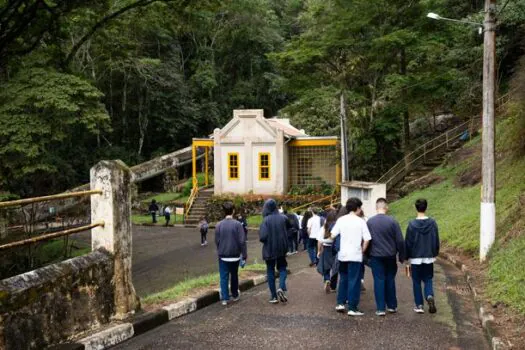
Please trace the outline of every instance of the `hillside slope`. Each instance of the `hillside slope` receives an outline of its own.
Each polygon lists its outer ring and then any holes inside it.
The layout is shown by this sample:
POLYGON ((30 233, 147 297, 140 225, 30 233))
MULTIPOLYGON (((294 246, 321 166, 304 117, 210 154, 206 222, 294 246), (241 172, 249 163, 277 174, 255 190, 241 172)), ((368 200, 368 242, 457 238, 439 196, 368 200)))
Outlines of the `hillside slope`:
MULTIPOLYGON (((497 189, 496 196, 497 218, 497 233, 496 243, 490 253, 490 261, 482 267, 487 278, 487 296, 494 302, 502 302, 525 316, 525 240, 525 157, 519 149, 522 126, 522 118, 512 117, 498 122, 496 134, 497 162, 497 189)), ((442 182, 412 193, 406 197, 391 204, 391 212, 400 222, 403 229, 407 226, 408 222, 415 214, 413 204, 417 198, 426 198, 429 203, 428 214, 437 220, 440 230, 440 236, 444 244, 460 249, 467 254, 477 258, 479 254, 479 228, 481 153, 480 135, 459 150, 458 149, 444 165, 434 170, 434 174, 444 177, 442 182)))

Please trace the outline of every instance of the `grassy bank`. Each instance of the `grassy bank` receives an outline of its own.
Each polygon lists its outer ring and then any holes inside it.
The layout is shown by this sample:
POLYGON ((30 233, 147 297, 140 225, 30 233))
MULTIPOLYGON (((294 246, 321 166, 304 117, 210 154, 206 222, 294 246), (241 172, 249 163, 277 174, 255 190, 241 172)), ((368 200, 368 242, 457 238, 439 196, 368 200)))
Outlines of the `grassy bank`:
MULTIPOLYGON (((497 134, 497 193, 496 197, 497 219, 497 241, 490 253, 490 259, 488 265, 488 295, 495 301, 500 301, 525 314, 525 254, 524 213, 522 207, 525 202, 525 157, 517 156, 512 143, 513 137, 509 134, 516 130, 513 118, 498 123, 497 134)), ((449 244, 477 257, 479 253, 479 243, 480 183, 470 186, 457 185, 460 180, 479 174, 480 160, 480 137, 474 139, 454 156, 446 167, 437 168, 434 172, 444 178, 443 182, 413 193, 391 205, 391 212, 400 222, 404 230, 409 220, 414 217, 415 213, 413 204, 417 198, 426 198, 429 203, 428 214, 437 220, 440 230, 440 238, 449 244)))
MULTIPOLYGON (((149 305, 162 303, 168 301, 174 301, 182 297, 190 295, 193 291, 217 287, 219 284, 219 273, 212 273, 206 275, 194 278, 188 279, 178 283, 171 287, 163 291, 145 296, 146 297, 141 298, 141 303, 146 306, 149 305)), ((239 269, 239 279, 242 280, 248 273, 258 272, 262 273, 266 271, 266 265, 260 264, 252 264, 246 266, 242 269, 239 269)))

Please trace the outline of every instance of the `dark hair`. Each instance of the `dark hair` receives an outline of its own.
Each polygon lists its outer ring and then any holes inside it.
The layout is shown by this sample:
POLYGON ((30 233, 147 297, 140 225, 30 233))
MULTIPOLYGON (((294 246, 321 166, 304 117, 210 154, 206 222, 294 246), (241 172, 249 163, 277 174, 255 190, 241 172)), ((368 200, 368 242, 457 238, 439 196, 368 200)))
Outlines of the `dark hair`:
POLYGON ((296 213, 297 215, 301 215, 301 211, 297 211, 296 213))
POLYGON ((347 211, 346 206, 341 206, 338 211, 337 215, 337 219, 338 219, 343 216, 348 214, 348 209, 347 211))
POLYGON ((223 203, 222 207, 226 216, 231 215, 233 214, 234 210, 234 205, 231 201, 227 201, 223 203))
POLYGON ((425 213, 427 209, 428 204, 426 199, 417 199, 415 203, 415 207, 417 211, 417 212, 421 213, 425 213))
POLYGON ((283 214, 287 215, 288 214, 288 210, 286 209, 284 209, 283 212, 283 214))
POLYGON ((313 215, 311 211, 306 211, 303 217, 301 224, 301 228, 305 228, 304 229, 307 227, 307 223, 308 221, 313 215))
POLYGON ((361 208, 362 204, 362 202, 359 198, 353 197, 351 198, 349 198, 346 203, 346 208, 348 211, 349 212, 356 212, 357 210, 357 209, 361 208))
POLYGON ((381 197, 376 200, 376 204, 381 203, 387 204, 387 200, 385 198, 381 197))
POLYGON ((335 223, 337 219, 338 214, 336 210, 332 209, 329 209, 326 213, 326 219, 324 225, 324 238, 326 239, 330 237, 331 235, 330 230, 335 223))

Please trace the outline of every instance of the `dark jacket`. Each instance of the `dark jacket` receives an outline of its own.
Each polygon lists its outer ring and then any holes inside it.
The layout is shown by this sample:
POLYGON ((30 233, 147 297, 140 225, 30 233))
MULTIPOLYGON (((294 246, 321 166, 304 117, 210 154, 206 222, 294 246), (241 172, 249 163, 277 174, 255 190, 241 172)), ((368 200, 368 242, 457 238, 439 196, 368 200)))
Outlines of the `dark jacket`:
POLYGON ((290 238, 297 237, 300 227, 299 221, 296 215, 292 213, 290 213, 286 215, 286 216, 288 220, 288 225, 287 236, 290 238))
POLYGON ((155 203, 151 203, 149 206, 149 212, 155 212, 159 211, 159 208, 157 204, 155 203))
POLYGON ((416 219, 411 221, 408 226, 405 239, 406 251, 406 259, 415 258, 432 258, 438 256, 440 246, 438 230, 438 226, 434 219, 429 218, 427 219, 416 219))
POLYGON ((217 224, 215 231, 215 241, 219 258, 234 258, 242 256, 245 260, 247 256, 247 250, 244 231, 241 223, 231 218, 226 218, 217 224))
POLYGON ((279 213, 277 207, 275 200, 270 199, 265 202, 263 209, 263 221, 260 227, 259 234, 260 240, 263 244, 262 251, 263 260, 270 260, 285 257, 288 250, 287 228, 291 225, 289 225, 287 217, 279 213))
POLYGON ((367 222, 368 227, 372 238, 369 250, 369 255, 373 257, 394 257, 399 253, 399 261, 401 262, 405 260, 405 244, 399 224, 395 219, 390 216, 382 214, 378 214, 370 218, 367 222))

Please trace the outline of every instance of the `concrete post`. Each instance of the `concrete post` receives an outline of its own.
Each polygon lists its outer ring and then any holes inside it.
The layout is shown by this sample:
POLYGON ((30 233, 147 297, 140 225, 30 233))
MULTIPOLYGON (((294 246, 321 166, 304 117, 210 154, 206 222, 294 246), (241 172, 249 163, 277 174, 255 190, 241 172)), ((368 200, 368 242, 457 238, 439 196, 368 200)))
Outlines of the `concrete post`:
POLYGON ((0 210, 0 239, 3 239, 7 237, 7 233, 8 221, 7 214, 5 210, 0 210))
POLYGON ((105 226, 92 229, 92 250, 104 249, 113 254, 114 258, 114 274, 113 278, 115 311, 115 318, 122 319, 132 313, 141 306, 132 283, 132 237, 131 214, 131 200, 130 196, 131 184, 131 170, 121 161, 101 161, 90 170, 90 183, 91 189, 98 189, 103 191, 102 195, 91 196, 91 215, 92 221, 104 220, 105 226))

